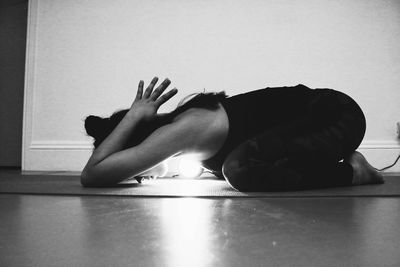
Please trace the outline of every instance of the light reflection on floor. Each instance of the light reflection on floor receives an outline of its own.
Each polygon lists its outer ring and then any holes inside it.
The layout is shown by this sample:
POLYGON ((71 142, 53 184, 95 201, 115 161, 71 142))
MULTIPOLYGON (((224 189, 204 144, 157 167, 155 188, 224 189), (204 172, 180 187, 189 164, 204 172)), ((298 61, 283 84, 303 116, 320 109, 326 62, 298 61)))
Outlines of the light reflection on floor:
POLYGON ((257 198, 253 199, 161 198, 99 197, 6 195, 0 195, 0 266, 208 266, 364 266, 400 266, 400 233, 398 229, 400 222, 400 198, 257 198))
POLYGON ((211 222, 213 215, 213 202, 207 200, 199 201, 199 199, 190 198, 186 198, 177 203, 175 199, 162 199, 161 206, 161 221, 163 232, 162 236, 165 252, 165 260, 166 266, 176 267, 183 266, 205 266, 214 262, 213 247, 214 243, 211 243, 211 222))

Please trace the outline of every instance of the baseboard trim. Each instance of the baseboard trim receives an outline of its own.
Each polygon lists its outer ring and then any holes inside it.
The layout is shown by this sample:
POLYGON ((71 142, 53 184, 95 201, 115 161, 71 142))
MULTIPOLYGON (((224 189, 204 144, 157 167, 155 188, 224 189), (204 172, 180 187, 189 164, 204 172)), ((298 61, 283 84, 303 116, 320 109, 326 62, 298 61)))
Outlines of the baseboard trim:
MULTIPOLYGON (((33 141, 30 145, 30 150, 92 150, 94 145, 90 142, 84 141, 33 141)), ((382 140, 368 141, 368 140, 361 143, 358 149, 400 149, 400 141, 390 141, 382 140)))
POLYGON ((391 141, 383 140, 377 140, 371 141, 373 140, 369 140, 362 142, 358 149, 400 149, 400 141, 395 141, 389 140, 391 141))
POLYGON ((89 142, 81 141, 33 141, 30 146, 29 148, 32 150, 93 150, 93 144, 89 142))
MULTIPOLYGON (((30 144, 29 148, 26 152, 26 165, 23 166, 23 170, 36 171, 79 171, 83 169, 93 150, 93 143, 86 141, 35 141, 30 144)), ((400 143, 395 141, 370 141, 366 140, 358 148, 373 166, 379 169, 392 164, 400 152, 400 143)), ((171 171, 176 171, 179 159, 177 157, 169 160, 169 166, 171 171)), ((396 164, 395 166, 387 170, 387 172, 400 172, 400 164, 396 164)))

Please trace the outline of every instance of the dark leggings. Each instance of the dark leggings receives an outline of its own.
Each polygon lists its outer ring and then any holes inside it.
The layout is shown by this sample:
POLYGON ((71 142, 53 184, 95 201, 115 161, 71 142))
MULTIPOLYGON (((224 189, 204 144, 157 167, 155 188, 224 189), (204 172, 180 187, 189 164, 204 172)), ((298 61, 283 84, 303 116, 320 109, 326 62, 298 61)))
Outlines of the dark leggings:
POLYGON ((330 89, 324 89, 319 92, 308 105, 305 114, 291 121, 285 122, 244 142, 234 149, 225 159, 222 170, 225 178, 232 187, 240 191, 276 191, 299 190, 343 186, 348 186, 352 185, 353 170, 352 166, 345 162, 340 162, 343 158, 355 151, 360 144, 364 136, 366 128, 366 122, 363 112, 355 101, 344 93, 330 89))

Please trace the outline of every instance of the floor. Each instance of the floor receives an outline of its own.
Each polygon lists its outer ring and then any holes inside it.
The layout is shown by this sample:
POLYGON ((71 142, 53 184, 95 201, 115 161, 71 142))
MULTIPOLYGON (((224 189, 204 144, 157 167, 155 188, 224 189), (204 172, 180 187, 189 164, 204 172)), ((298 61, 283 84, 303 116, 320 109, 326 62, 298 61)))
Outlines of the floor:
POLYGON ((102 196, 60 196, 17 194, 0 194, 0 266, 200 266, 389 266, 400 266, 400 198, 388 197, 258 198, 161 198, 102 196))

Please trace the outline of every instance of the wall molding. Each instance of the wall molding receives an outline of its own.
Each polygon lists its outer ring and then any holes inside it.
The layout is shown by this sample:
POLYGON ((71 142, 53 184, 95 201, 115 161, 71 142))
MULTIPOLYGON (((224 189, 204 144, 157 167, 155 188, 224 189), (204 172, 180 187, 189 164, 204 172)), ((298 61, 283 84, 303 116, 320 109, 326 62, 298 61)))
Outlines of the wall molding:
POLYGON ((388 140, 367 140, 363 142, 360 144, 359 149, 400 149, 400 141, 388 140))
MULTIPOLYGON (((32 141, 26 152, 29 156, 26 161, 23 170, 28 171, 81 171, 92 153, 93 147, 92 142, 88 141, 45 140, 32 141)), ((366 140, 360 145, 359 149, 373 166, 377 168, 382 168, 392 164, 397 157, 400 151, 400 142, 387 140, 366 140)), ((171 174, 177 172, 179 157, 169 159, 168 163, 171 174)), ((388 172, 400 172, 400 164, 397 164, 388 170, 388 172)))
MULTIPOLYGON (((29 148, 32 150, 93 150, 93 143, 86 141, 69 141, 65 140, 53 141, 48 141, 42 140, 44 141, 32 141, 29 148)), ((400 141, 384 140, 366 140, 360 145, 359 149, 400 149, 400 141)))
POLYGON ((32 150, 90 150, 90 152, 93 148, 92 142, 82 141, 63 141, 59 140, 61 141, 33 141, 30 146, 31 151, 32 150))
POLYGON ((30 146, 32 142, 33 123, 33 119, 35 96, 34 92, 36 80, 36 66, 37 44, 37 33, 39 0, 30 0, 28 3, 27 34, 26 51, 25 76, 24 87, 24 95, 23 118, 22 147, 21 169, 24 170, 29 166, 30 146))

